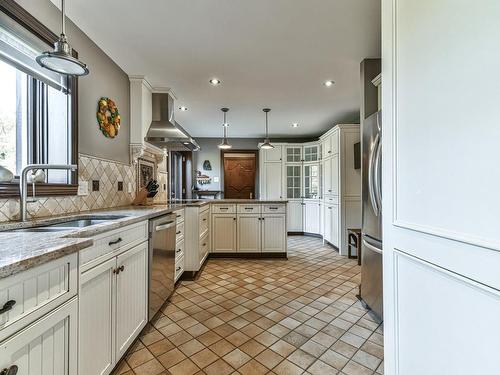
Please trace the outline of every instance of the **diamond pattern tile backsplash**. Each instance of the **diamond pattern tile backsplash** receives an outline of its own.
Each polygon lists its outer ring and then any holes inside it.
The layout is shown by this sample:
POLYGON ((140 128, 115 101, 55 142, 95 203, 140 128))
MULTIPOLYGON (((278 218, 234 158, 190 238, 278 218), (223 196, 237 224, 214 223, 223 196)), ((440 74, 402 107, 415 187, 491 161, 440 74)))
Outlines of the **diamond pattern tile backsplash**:
MULTIPOLYGON (((136 165, 128 165, 87 155, 80 154, 78 166, 79 180, 84 180, 89 182, 88 196, 42 197, 38 198, 35 202, 28 203, 28 218, 36 218, 99 209, 130 205, 136 194, 136 165), (99 180, 99 191, 92 191, 92 180, 99 180), (123 181, 123 191, 118 191, 118 181, 123 181), (129 194, 129 183, 132 188, 129 194)), ((0 199, 0 223, 19 219, 19 199, 0 199)), ((155 198, 155 202, 165 202, 167 195, 163 188, 167 181, 167 173, 158 172, 158 181, 161 189, 155 198)))

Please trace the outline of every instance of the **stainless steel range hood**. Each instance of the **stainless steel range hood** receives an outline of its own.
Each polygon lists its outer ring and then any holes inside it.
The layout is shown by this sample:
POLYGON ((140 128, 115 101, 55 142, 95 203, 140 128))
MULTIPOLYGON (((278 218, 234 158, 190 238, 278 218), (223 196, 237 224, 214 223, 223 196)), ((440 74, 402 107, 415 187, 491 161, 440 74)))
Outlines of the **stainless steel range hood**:
POLYGON ((152 122, 145 137, 145 141, 155 146, 162 148, 167 148, 167 150, 178 151, 185 150, 198 151, 200 148, 196 141, 175 121, 174 114, 174 100, 169 94, 163 93, 152 93, 152 122))

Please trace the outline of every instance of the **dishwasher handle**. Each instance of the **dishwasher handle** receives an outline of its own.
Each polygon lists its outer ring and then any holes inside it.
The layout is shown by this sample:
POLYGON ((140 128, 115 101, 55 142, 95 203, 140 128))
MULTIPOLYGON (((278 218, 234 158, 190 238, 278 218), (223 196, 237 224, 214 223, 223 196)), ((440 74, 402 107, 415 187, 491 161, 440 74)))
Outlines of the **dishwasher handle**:
POLYGON ((155 230, 156 232, 168 229, 174 227, 175 227, 175 221, 170 221, 164 224, 158 225, 155 228, 155 230))

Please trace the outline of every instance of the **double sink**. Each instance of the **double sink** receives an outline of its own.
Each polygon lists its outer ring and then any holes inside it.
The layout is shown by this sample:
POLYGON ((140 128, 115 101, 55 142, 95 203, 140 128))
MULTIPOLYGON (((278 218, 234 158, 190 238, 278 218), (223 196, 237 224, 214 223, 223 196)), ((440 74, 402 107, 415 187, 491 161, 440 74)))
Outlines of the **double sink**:
POLYGON ((78 219, 72 219, 65 221, 43 226, 23 228, 14 230, 16 232, 55 232, 72 230, 80 228, 83 228, 108 222, 121 219, 127 217, 126 215, 101 215, 97 216, 89 216, 84 218, 78 219))

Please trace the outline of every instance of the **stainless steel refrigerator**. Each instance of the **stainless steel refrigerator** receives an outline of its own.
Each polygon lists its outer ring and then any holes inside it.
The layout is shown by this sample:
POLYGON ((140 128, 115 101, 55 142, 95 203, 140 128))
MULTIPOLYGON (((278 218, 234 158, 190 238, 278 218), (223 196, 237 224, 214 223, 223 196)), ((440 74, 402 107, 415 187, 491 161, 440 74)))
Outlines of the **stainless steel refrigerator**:
POLYGON ((365 119, 363 123, 362 134, 362 220, 361 278, 360 293, 362 299, 371 310, 381 319, 383 318, 382 261, 382 206, 381 173, 382 141, 381 112, 377 112, 365 119))

